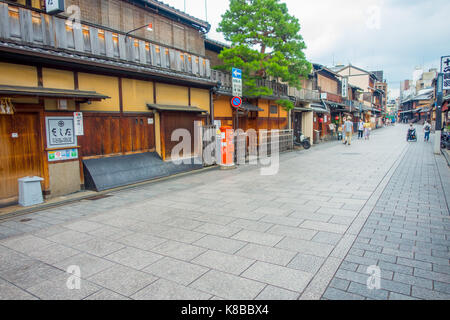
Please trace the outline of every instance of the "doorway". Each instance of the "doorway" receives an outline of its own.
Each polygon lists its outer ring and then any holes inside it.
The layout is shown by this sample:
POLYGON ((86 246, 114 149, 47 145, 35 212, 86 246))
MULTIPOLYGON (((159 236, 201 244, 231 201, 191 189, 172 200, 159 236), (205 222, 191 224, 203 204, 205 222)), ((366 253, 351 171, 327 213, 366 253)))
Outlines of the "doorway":
POLYGON ((27 176, 41 176, 40 128, 39 113, 17 113, 13 115, 0 115, 0 191, 0 206, 10 205, 18 202, 18 179, 27 176))

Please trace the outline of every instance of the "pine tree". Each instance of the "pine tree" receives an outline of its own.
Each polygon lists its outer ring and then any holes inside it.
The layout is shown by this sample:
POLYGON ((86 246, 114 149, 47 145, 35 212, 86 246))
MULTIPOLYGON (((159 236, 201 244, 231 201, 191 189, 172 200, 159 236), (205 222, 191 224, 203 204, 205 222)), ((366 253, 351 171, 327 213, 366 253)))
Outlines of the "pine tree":
MULTIPOLYGON (((272 95, 273 91, 269 87, 258 86, 258 80, 274 79, 287 83, 291 86, 300 88, 302 78, 307 77, 311 70, 311 64, 307 61, 303 50, 307 48, 300 33, 301 26, 297 18, 289 14, 286 4, 282 3, 278 0, 230 0, 230 7, 223 16, 218 31, 223 33, 226 40, 232 43, 231 48, 224 49, 219 56, 224 63, 219 69, 231 71, 232 66, 243 70, 244 96, 254 97, 272 95)), ((293 108, 293 104, 289 99, 276 101, 287 109, 293 108)))

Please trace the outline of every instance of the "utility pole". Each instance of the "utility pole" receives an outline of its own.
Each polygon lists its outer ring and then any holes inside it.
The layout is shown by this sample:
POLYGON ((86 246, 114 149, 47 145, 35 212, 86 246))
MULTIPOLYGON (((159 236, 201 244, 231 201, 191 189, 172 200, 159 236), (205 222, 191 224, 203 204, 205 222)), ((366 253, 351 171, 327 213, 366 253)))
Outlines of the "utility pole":
POLYGON ((205 14, 206 22, 208 22, 208 11, 207 0, 205 0, 205 14))

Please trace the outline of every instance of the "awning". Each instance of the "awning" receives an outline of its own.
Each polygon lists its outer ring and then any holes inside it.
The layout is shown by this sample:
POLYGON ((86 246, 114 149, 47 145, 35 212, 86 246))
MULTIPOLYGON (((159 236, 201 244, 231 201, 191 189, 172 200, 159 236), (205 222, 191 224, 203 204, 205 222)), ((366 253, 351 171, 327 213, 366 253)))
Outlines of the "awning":
POLYGON ((92 91, 71 90, 50 88, 38 87, 30 87, 14 86, 0 85, 0 96, 13 97, 33 97, 56 98, 63 99, 86 100, 99 100, 108 99, 111 97, 104 95, 100 94, 96 92, 92 91))
POLYGON ((311 112, 314 111, 310 108, 298 107, 296 107, 292 110, 295 112, 311 112))
POLYGON ((246 111, 264 111, 264 109, 262 109, 257 106, 253 105, 249 103, 244 102, 241 106, 240 109, 242 109, 246 111))
POLYGON ((347 107, 347 105, 341 103, 326 101, 326 104, 331 108, 337 109, 338 108, 346 109, 347 107))
POLYGON ((169 105, 151 104, 147 104, 148 110, 167 111, 184 112, 203 113, 207 113, 207 111, 194 106, 185 106, 169 105))
POLYGON ((399 113, 401 114, 411 113, 414 111, 412 110, 406 110, 408 111, 403 111, 399 113))
POLYGON ((317 113, 329 113, 331 112, 320 105, 318 104, 311 104, 311 107, 312 111, 316 112, 317 113))

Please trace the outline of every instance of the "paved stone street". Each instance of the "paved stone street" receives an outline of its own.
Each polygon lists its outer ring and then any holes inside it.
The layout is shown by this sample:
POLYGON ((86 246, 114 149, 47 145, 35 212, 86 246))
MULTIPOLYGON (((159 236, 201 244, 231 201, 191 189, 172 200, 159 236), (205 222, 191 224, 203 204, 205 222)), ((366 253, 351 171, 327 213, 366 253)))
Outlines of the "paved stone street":
POLYGON ((355 141, 351 147, 335 142, 318 146, 308 151, 281 155, 280 173, 274 176, 261 176, 258 167, 248 166, 230 171, 213 170, 112 193, 110 197, 93 201, 88 200, 24 216, 0 223, 0 299, 293 299, 450 299, 449 228, 448 193, 450 189, 449 171, 444 158, 433 156, 431 143, 406 144, 406 126, 400 125, 375 131, 369 141, 355 141), (380 290, 368 290, 366 284, 369 277, 367 267, 376 265, 381 268, 380 290), (65 271, 72 266, 79 266, 81 273, 81 289, 69 290, 67 284, 70 275, 65 271))

